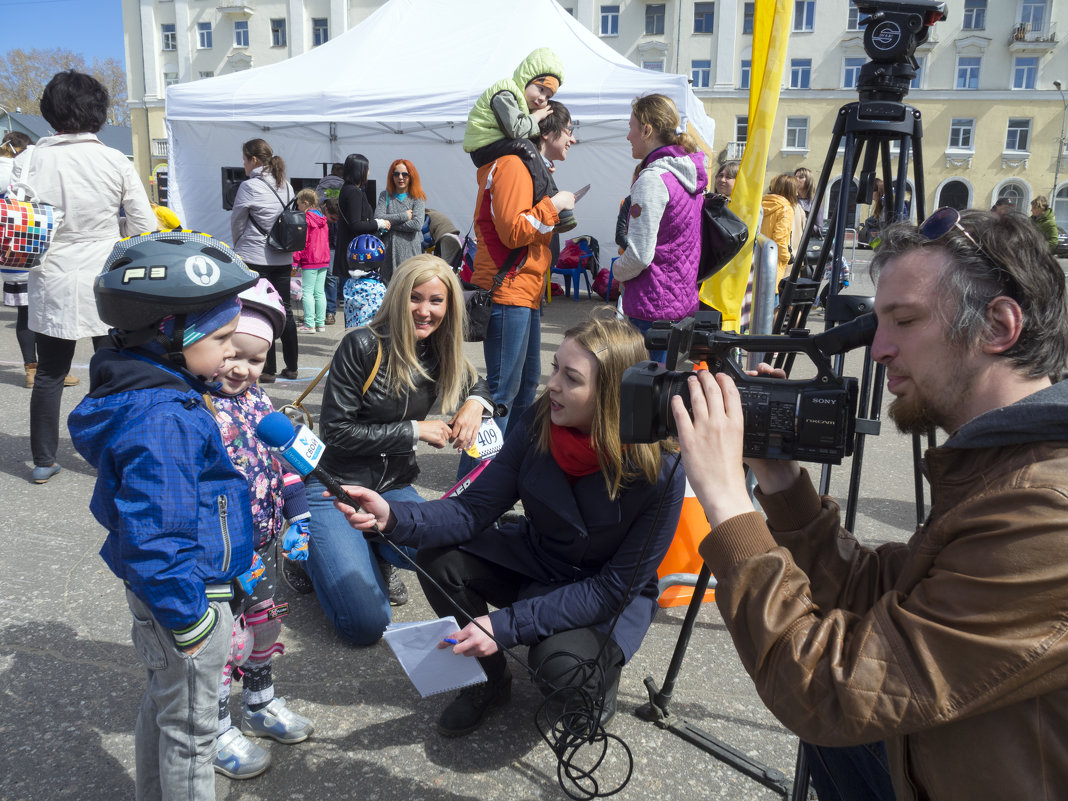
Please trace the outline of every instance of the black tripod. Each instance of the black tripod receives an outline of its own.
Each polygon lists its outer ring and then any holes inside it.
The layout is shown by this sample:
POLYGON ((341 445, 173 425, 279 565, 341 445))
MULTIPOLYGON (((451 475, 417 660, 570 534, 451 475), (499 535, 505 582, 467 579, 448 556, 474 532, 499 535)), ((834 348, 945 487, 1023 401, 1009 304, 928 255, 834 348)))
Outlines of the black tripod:
MULTIPOLYGON (((808 218, 791 273, 782 282, 772 332, 780 334, 803 328, 826 280, 823 296, 825 331, 873 310, 874 298, 840 294, 844 264, 843 254, 853 179, 859 168, 857 201, 871 204, 877 168, 884 185, 883 207, 889 210, 887 222, 907 219, 905 201, 909 166, 912 161, 918 220, 925 218, 920 112, 902 101, 915 74, 914 45, 892 63, 867 62, 860 72, 860 100, 841 107, 811 206, 820 209, 840 145, 845 146, 839 191, 829 229, 814 265, 807 271, 807 248, 815 232, 814 214, 808 218), (898 147, 896 169, 891 156, 894 142, 898 147)), ((660 689, 650 676, 645 681, 650 701, 638 710, 638 715, 670 731, 783 796, 800 801, 808 795, 809 771, 803 745, 799 747, 793 783, 787 781, 782 772, 759 763, 684 720, 675 720, 668 708, 711 573, 703 565, 668 669, 660 689)), ((858 397, 858 416, 844 526, 851 531, 854 527, 866 436, 879 434, 884 368, 871 362, 869 345, 865 350, 864 367, 858 397)), ((926 39, 926 27, 944 16, 944 3, 938 14, 917 26, 914 19, 909 26, 917 43, 926 39)), ((917 523, 923 522, 923 484, 916 459, 917 523)), ((822 466, 819 493, 829 493, 830 466, 822 466)), ((774 364, 790 372, 794 354, 782 353, 774 364)), ((837 354, 833 363, 836 375, 843 375, 844 354, 837 354)), ((914 437, 914 452, 919 453, 919 439, 914 437)))

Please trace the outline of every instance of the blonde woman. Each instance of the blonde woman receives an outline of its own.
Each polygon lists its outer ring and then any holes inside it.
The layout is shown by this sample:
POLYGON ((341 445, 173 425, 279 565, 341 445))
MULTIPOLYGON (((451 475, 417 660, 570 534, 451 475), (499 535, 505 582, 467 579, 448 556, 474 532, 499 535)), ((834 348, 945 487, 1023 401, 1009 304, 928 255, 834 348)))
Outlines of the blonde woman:
MULTIPOLYGON (((461 284, 446 262, 432 255, 419 255, 401 263, 394 275, 372 324, 347 332, 334 355, 323 398, 320 435, 326 446, 320 465, 339 480, 376 490, 389 500, 420 501, 420 496, 411 485, 419 473, 415 451, 420 441, 437 448, 467 448, 473 443, 484 413, 493 409, 488 389, 463 354, 464 307, 461 284), (449 420, 427 420, 427 413, 439 401, 449 420)), ((311 476, 306 489, 312 513, 308 573, 324 611, 343 639, 366 646, 377 641, 390 621, 390 588, 395 606, 407 598, 401 584, 387 589, 391 573, 385 559, 401 560, 387 547, 379 553, 361 537, 354 537, 342 514, 323 495, 323 485, 311 476), (380 555, 384 564, 375 566, 380 555)))
POLYGON ((467 614, 459 617, 460 630, 449 634, 455 653, 479 659, 489 681, 464 689, 443 711, 436 727, 444 736, 461 736, 476 729, 491 710, 510 700, 511 674, 500 647, 529 646, 527 658, 543 694, 567 687, 587 691, 602 725, 612 716, 621 668, 638 649, 657 611, 656 571, 677 528, 685 487, 682 471, 673 471, 667 444, 620 444, 620 386, 623 370, 646 358, 643 337, 626 321, 598 315, 567 331, 556 353, 546 389, 528 412, 515 421, 500 453, 462 495, 418 505, 391 501, 363 487, 348 487, 365 512, 343 511, 353 527, 366 531, 376 524, 395 543, 418 548, 418 564, 442 589, 422 579, 424 592, 437 615, 456 614, 456 604, 467 614), (493 523, 520 499, 526 516, 497 528, 493 523))

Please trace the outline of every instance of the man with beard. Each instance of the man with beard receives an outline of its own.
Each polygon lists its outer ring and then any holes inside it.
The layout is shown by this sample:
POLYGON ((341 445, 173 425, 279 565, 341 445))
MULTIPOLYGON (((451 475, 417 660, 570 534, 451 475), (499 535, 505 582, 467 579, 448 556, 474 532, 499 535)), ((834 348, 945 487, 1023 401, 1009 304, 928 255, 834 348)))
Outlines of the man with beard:
POLYGON ((729 376, 704 373, 689 380, 693 421, 677 397, 673 401, 686 472, 713 529, 699 550, 718 580, 716 600, 745 667, 771 711, 807 744, 812 779, 821 799, 1068 798, 1068 382, 1058 383, 1068 359, 1068 313, 1064 273, 1025 216, 944 210, 937 211, 920 229, 902 223, 888 228, 873 261, 878 325, 871 356, 886 366, 894 422, 906 433, 941 427, 950 437, 924 455, 933 500, 929 517, 908 542, 866 548, 840 527, 838 503, 816 493, 805 470, 794 462, 750 460, 766 519, 752 509, 741 470, 743 422, 738 392, 729 376))

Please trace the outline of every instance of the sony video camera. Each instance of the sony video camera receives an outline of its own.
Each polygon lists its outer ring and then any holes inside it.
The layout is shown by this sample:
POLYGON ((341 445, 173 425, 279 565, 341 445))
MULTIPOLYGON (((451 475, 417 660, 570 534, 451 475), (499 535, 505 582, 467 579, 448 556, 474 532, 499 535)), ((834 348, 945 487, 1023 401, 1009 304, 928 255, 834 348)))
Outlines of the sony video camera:
MULTIPOLYGON (((837 464, 852 453, 857 408, 858 380, 836 375, 828 356, 871 343, 876 325, 874 314, 865 314, 848 323, 813 336, 803 330, 784 335, 746 336, 720 330, 721 314, 715 311, 702 311, 675 324, 655 324, 645 335, 650 350, 668 350, 668 364, 674 366, 681 352, 693 363, 705 362, 710 372, 728 372, 740 392, 744 416, 743 456, 754 458, 785 459, 837 464), (817 369, 817 375, 807 381, 748 376, 731 357, 735 348, 750 352, 802 353, 808 356, 817 369)), ((678 433, 669 403, 674 395, 680 395, 692 415, 687 379, 694 372, 676 372, 655 361, 644 361, 624 371, 621 388, 621 441, 625 443, 650 443, 678 433)))

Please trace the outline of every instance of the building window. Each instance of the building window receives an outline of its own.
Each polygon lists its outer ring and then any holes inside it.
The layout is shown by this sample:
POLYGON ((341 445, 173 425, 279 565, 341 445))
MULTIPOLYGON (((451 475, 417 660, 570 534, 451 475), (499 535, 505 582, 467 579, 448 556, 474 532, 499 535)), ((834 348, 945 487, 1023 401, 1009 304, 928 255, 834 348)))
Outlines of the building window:
POLYGON ((212 49, 212 27, 210 22, 197 22, 198 40, 198 49, 212 49))
POLYGON ((811 69, 812 63, 811 59, 792 59, 790 65, 790 88, 799 89, 810 89, 811 69))
POLYGON ((743 6, 743 16, 742 33, 750 35, 753 33, 754 22, 755 2, 745 2, 743 6))
POLYGON ((234 47, 243 48, 249 47, 249 29, 247 20, 238 20, 234 22, 234 47))
POLYGON ((176 50, 176 28, 175 24, 161 24, 162 51, 172 51, 176 50))
POLYGON ((214 71, 199 71, 198 76, 201 79, 210 78, 214 77, 214 71))
POLYGON ((641 65, 643 69, 656 72, 664 72, 664 65, 663 60, 643 60, 641 65))
POLYGON ((924 71, 925 61, 925 57, 917 56, 916 58, 917 64, 916 71, 916 75, 913 79, 910 85, 910 89, 921 89, 924 71))
POLYGON ((981 57, 975 56, 958 56, 957 66, 956 89, 978 89, 981 57))
POLYGON ((785 129, 786 137, 786 149, 795 150, 808 150, 808 118, 802 117, 787 117, 785 129))
POLYGON ((1037 32, 1045 30, 1045 22, 1046 0, 1023 0, 1021 8, 1021 14, 1020 23, 1028 30, 1037 32))
POLYGON ((665 30, 664 26, 665 22, 665 4, 646 4, 645 9, 645 34, 650 35, 663 35, 665 30))
POLYGON ((602 5, 600 8, 600 36, 617 36, 619 23, 619 5, 602 5))
POLYGON ((270 27, 273 47, 283 47, 287 45, 286 34, 286 21, 284 18, 270 19, 270 27))
POLYGON ((739 88, 742 89, 750 89, 751 68, 752 60, 742 60, 740 63, 739 88))
POLYGON ((965 0, 964 7, 962 28, 966 30, 985 30, 985 17, 987 4, 987 0, 965 0))
POLYGON ((166 72, 166 70, 163 74, 163 84, 165 88, 173 85, 178 83, 178 72, 166 72))
POLYGON ((951 123, 949 147, 953 149, 968 150, 974 150, 974 140, 975 120, 964 118, 952 118, 951 123))
POLYGON ((326 43, 329 39, 329 33, 328 20, 325 18, 312 18, 312 29, 313 37, 312 46, 316 47, 326 43))
POLYGON ((1031 125, 1031 120, 1028 118, 1009 118, 1008 123, 1005 149, 1008 151, 1028 151, 1029 147, 1029 137, 1031 125))
POLYGON ((1021 56, 1014 59, 1013 80, 1012 89, 1034 89, 1036 82, 1038 59, 1037 57, 1025 57, 1021 56))
POLYGON ((847 24, 847 30, 852 31, 860 31, 863 27, 868 15, 860 13, 859 9, 855 6, 851 4, 848 9, 847 24))
POLYGON ((843 88, 856 88, 858 81, 861 68, 865 64, 866 59, 862 57, 848 57, 844 59, 843 88))
POLYGON ((814 28, 814 12, 815 0, 795 0, 794 8, 793 31, 798 32, 811 32, 814 28))
POLYGON ((694 5, 694 25, 693 30, 694 34, 709 34, 713 33, 714 27, 714 20, 715 2, 696 2, 694 5))
POLYGON ((693 60, 691 63, 692 84, 694 88, 708 88, 710 84, 711 64, 711 60, 693 60))
POLYGON ((734 141, 743 144, 747 141, 748 131, 748 115, 737 115, 735 119, 735 132, 734 141))

